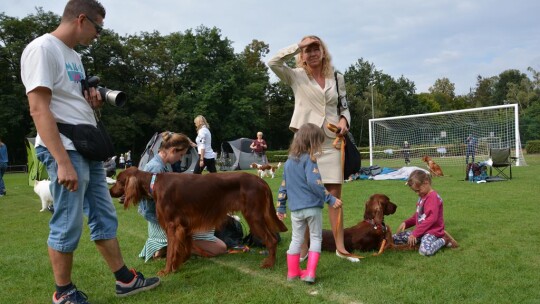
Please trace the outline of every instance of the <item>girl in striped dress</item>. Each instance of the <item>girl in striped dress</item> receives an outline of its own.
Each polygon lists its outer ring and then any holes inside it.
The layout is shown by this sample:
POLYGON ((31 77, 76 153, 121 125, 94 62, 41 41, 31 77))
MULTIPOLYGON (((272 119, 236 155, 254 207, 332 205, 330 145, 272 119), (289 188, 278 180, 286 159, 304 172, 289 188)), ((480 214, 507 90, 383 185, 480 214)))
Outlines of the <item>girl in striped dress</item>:
MULTIPOLYGON (((183 134, 166 131, 161 134, 162 142, 158 152, 144 167, 143 171, 154 173, 160 173, 169 171, 167 164, 178 163, 191 147, 191 142, 189 138, 183 134)), ((157 218, 155 202, 150 199, 142 199, 139 204, 139 213, 148 221, 148 238, 139 256, 140 258, 144 258, 146 262, 153 258, 159 258, 165 256, 167 245, 167 239, 165 231, 160 226, 157 218)), ((215 237, 212 230, 212 235, 206 232, 198 234, 194 232, 194 237, 193 247, 201 251, 203 256, 213 256, 219 254, 226 253, 226 247, 225 243, 215 237)), ((197 251, 193 253, 201 253, 197 251)))

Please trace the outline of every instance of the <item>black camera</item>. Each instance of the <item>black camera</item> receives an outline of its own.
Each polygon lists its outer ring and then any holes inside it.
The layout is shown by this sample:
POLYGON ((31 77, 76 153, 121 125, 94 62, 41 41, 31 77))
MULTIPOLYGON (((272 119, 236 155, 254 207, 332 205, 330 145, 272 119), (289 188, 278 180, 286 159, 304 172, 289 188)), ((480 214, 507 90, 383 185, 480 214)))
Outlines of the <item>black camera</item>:
POLYGON ((84 97, 84 91, 90 89, 88 88, 93 87, 97 89, 101 96, 102 100, 114 106, 121 107, 124 105, 127 99, 127 95, 121 91, 111 90, 104 87, 98 86, 99 82, 100 82, 100 78, 96 76, 93 76, 81 81, 83 94, 84 97))

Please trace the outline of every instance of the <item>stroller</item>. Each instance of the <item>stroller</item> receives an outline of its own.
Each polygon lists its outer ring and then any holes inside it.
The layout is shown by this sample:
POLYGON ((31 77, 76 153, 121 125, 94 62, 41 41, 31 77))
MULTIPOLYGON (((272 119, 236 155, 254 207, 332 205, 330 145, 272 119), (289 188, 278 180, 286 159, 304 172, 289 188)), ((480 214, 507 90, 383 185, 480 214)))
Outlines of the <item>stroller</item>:
POLYGON ((104 162, 104 168, 106 172, 106 176, 111 178, 115 177, 116 173, 116 156, 113 156, 104 162))

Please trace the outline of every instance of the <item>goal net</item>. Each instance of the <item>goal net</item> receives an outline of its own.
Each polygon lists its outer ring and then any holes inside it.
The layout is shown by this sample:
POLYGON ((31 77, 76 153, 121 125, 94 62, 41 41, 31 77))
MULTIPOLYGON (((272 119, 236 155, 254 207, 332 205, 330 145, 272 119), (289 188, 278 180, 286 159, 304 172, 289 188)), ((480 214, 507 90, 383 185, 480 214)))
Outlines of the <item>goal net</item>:
POLYGON ((370 165, 383 160, 385 166, 398 167, 406 165, 425 166, 421 158, 426 155, 434 159, 438 164, 464 166, 468 155, 468 162, 480 162, 489 160, 489 149, 494 148, 511 148, 511 155, 516 157, 516 166, 526 165, 521 148, 518 119, 518 104, 513 104, 433 113, 383 118, 369 119, 369 125, 370 165))

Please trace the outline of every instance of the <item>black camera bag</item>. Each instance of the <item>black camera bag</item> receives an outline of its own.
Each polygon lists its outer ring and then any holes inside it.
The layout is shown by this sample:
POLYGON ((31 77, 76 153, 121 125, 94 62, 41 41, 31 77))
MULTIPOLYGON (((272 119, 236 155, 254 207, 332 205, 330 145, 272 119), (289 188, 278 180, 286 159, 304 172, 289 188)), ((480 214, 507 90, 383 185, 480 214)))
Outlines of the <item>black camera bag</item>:
POLYGON ((101 121, 97 119, 97 127, 90 124, 70 125, 72 124, 57 123, 58 128, 60 133, 72 140, 76 150, 85 158, 96 161, 104 161, 115 155, 114 147, 110 137, 101 121))

